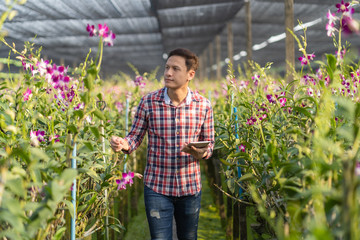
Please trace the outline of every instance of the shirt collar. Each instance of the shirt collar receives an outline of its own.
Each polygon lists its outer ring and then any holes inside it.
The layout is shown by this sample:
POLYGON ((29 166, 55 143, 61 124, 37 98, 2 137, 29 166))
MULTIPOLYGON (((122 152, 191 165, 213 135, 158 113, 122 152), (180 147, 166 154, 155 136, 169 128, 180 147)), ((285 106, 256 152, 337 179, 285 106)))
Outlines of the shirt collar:
MULTIPOLYGON (((192 94, 190 89, 188 86, 188 92, 186 97, 185 102, 186 105, 190 105, 192 101, 192 94)), ((167 89, 165 86, 164 96, 165 104, 169 104, 168 105, 171 103, 171 100, 167 93, 167 89)))

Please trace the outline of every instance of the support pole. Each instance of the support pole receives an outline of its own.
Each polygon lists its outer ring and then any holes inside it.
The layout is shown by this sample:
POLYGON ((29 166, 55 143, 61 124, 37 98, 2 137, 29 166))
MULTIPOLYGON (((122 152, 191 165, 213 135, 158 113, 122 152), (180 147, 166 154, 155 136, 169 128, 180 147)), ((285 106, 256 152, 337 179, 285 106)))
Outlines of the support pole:
MULTIPOLYGON (((74 209, 74 214, 72 218, 71 219, 71 240, 75 240, 76 226, 76 218, 77 214, 76 205, 76 193, 77 189, 76 182, 76 177, 73 181, 73 184, 71 192, 72 202, 74 209)), ((76 149, 76 143, 74 143, 73 151, 72 153, 71 168, 75 169, 77 168, 76 163, 76 154, 77 156, 76 149)))
MULTIPOLYGON (((105 233, 104 238, 105 240, 109 239, 109 215, 108 206, 109 208, 108 199, 108 193, 107 189, 105 189, 104 194, 105 199, 104 203, 105 207, 107 213, 105 217, 105 233)), ((106 160, 105 155, 106 151, 105 144, 105 140, 104 135, 105 137, 104 126, 104 122, 102 119, 100 122, 101 128, 101 132, 102 136, 101 139, 102 143, 103 159, 106 171, 107 171, 106 160)), ((97 107, 103 112, 106 106, 106 105, 105 101, 97 101, 97 107)))
POLYGON ((232 24, 233 23, 229 22, 227 24, 227 42, 228 56, 229 60, 233 66, 233 55, 234 57, 233 48, 233 37, 232 24))
MULTIPOLYGON (((129 116, 128 117, 129 113, 129 99, 127 96, 126 101, 126 107, 125 122, 125 137, 128 133, 128 130, 129 116)), ((126 172, 127 170, 127 154, 125 154, 124 159, 124 170, 122 171, 126 172)))
POLYGON ((212 67, 214 64, 214 54, 213 43, 210 43, 208 48, 209 50, 209 64, 210 78, 209 76, 210 80, 214 80, 214 72, 212 68, 212 67))
POLYGON ((246 2, 245 0, 246 18, 246 42, 247 56, 247 60, 248 62, 252 60, 252 20, 251 9, 250 0, 247 0, 246 2))
POLYGON ((216 62, 217 66, 216 71, 216 78, 219 82, 221 79, 221 67, 222 69, 221 64, 221 42, 220 35, 217 35, 216 38, 216 62))
MULTIPOLYGON (((233 226, 234 230, 233 231, 233 239, 236 239, 247 240, 247 231, 246 210, 246 206, 244 203, 236 202, 234 206, 234 219, 233 226)), ((235 123, 235 135, 236 139, 239 139, 238 128, 238 123, 237 125, 238 120, 237 109, 238 108, 234 107, 233 108, 235 123)), ((241 167, 240 168, 240 164, 238 161, 238 168, 237 166, 238 174, 238 178, 239 180, 242 176, 241 167)), ((243 199, 243 190, 240 186, 239 189, 239 199, 243 199)))
POLYGON ((204 79, 209 79, 208 65, 209 65, 208 53, 208 49, 204 49, 203 53, 203 57, 204 73, 204 79))
POLYGON ((294 0, 284 0, 285 6, 285 27, 286 37, 285 41, 286 47, 285 51, 286 53, 286 72, 287 80, 288 82, 292 81, 293 78, 292 73, 292 69, 294 68, 295 62, 295 41, 293 37, 288 30, 288 29, 292 31, 293 31, 294 27, 294 0))
POLYGON ((199 74, 198 78, 200 82, 204 79, 204 64, 203 57, 202 53, 199 57, 199 74))

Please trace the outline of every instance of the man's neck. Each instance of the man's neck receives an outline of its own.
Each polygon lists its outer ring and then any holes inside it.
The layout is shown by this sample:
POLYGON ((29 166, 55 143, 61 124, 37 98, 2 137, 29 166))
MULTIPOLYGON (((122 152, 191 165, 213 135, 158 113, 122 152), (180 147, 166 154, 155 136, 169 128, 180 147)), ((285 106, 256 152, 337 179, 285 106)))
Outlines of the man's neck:
POLYGON ((167 91, 167 93, 173 104, 173 105, 178 106, 186 97, 188 93, 188 89, 187 87, 183 87, 183 88, 176 89, 172 89, 168 88, 167 91))

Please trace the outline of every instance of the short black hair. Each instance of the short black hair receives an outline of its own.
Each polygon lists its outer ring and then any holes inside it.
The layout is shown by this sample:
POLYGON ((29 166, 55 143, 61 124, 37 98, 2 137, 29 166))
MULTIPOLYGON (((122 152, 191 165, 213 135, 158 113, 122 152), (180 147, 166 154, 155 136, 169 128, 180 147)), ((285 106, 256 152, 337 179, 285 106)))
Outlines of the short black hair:
POLYGON ((199 60, 196 54, 189 50, 184 48, 178 48, 171 51, 168 56, 168 60, 171 56, 180 56, 184 58, 187 69, 187 71, 191 70, 191 69, 195 71, 198 69, 199 64, 199 60))

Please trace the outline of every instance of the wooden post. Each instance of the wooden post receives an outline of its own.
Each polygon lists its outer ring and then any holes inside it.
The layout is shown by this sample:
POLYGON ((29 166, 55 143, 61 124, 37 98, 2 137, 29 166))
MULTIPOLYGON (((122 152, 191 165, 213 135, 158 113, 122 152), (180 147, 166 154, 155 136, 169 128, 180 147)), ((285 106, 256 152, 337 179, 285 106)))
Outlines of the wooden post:
MULTIPOLYGON (((215 202, 219 210, 219 214, 221 219, 221 224, 224 229, 226 226, 226 212, 224 198, 224 194, 218 189, 213 185, 213 190, 215 193, 215 198, 216 198, 215 202)), ((217 151, 214 151, 214 153, 210 159, 209 159, 212 163, 214 175, 214 180, 216 185, 218 186, 222 186, 223 181, 222 180, 222 176, 220 173, 220 162, 219 157, 217 151)))
MULTIPOLYGON (((226 228, 226 239, 231 239, 232 237, 233 228, 232 224, 233 214, 233 200, 229 197, 227 197, 227 201, 226 210, 227 208, 226 215, 226 221, 227 219, 226 228)), ((227 188, 227 193, 232 194, 229 188, 227 188)))
POLYGON ((208 67, 208 49, 205 49, 203 53, 203 57, 204 73, 204 79, 208 79, 209 78, 207 69, 208 67))
POLYGON ((239 233, 240 227, 240 223, 239 219, 240 211, 239 206, 240 206, 239 202, 235 202, 234 204, 233 211, 233 240, 239 240, 240 238, 240 231, 239 233))
MULTIPOLYGON (((72 151, 71 147, 72 139, 72 134, 68 133, 66 137, 66 162, 67 166, 71 166, 71 156, 70 158, 72 151)), ((65 238, 67 239, 71 239, 71 216, 69 212, 69 211, 66 210, 65 213, 65 227, 66 225, 65 238)), ((71 201, 70 199, 67 200, 71 201)))
POLYGON ((228 53, 228 57, 231 63, 232 65, 233 63, 233 55, 234 57, 233 50, 233 39, 232 24, 233 23, 229 22, 227 24, 227 45, 228 53))
POLYGON ((209 75, 210 80, 214 80, 214 72, 212 68, 212 67, 214 64, 214 56, 213 43, 210 43, 208 48, 209 50, 209 65, 210 77, 209 75))
POLYGON ((246 42, 247 60, 248 62, 252 60, 252 18, 251 11, 250 0, 247 0, 246 2, 245 0, 246 18, 246 42))
POLYGON ((221 42, 220 35, 217 35, 216 38, 216 61, 217 67, 216 74, 216 78, 219 82, 221 79, 221 42))
POLYGON ((204 70, 203 72, 204 66, 203 55, 202 53, 199 57, 199 67, 198 71, 199 73, 198 77, 199 81, 203 81, 202 80, 204 77, 204 70))
POLYGON ((288 82, 292 81, 293 76, 292 75, 292 68, 294 67, 295 63, 295 41, 293 37, 288 30, 288 29, 292 31, 293 31, 294 27, 294 0, 284 0, 285 2, 285 23, 286 41, 285 39, 286 46, 286 50, 285 48, 286 54, 286 74, 288 82))
POLYGON ((239 222, 240 226, 240 239, 243 240, 247 240, 247 223, 246 218, 247 214, 246 213, 246 209, 247 205, 243 203, 236 203, 239 204, 239 212, 240 218, 239 222))

